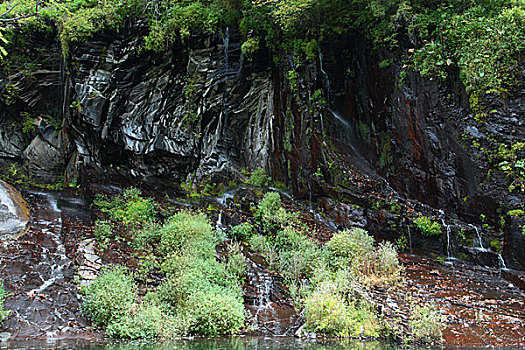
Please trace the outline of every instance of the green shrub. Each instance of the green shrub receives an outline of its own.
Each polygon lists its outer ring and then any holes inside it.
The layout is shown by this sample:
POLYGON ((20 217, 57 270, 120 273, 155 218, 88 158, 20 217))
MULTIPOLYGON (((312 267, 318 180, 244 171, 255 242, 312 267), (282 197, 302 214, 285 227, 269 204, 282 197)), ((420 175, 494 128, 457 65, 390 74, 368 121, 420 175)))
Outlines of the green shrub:
POLYGON ((304 255, 303 252, 297 251, 287 251, 279 253, 278 270, 285 280, 292 282, 297 282, 304 278, 309 274, 310 270, 310 263, 307 256, 304 255))
POLYGON ((242 298, 224 287, 216 286, 207 289, 197 291, 191 294, 185 307, 185 313, 195 316, 195 323, 189 330, 207 336, 211 336, 233 334, 239 331, 244 324, 244 306, 242 298))
POLYGON ((353 301, 348 301, 338 290, 338 286, 332 282, 327 282, 320 285, 305 301, 305 313, 306 325, 309 330, 321 332, 326 334, 345 337, 370 336, 378 337, 382 329, 383 329, 376 314, 370 306, 363 302, 358 303, 353 301))
POLYGON ((378 247, 376 251, 376 258, 374 268, 374 273, 378 276, 385 278, 389 278, 392 280, 397 281, 400 277, 400 273, 402 272, 402 268, 399 262, 398 257, 398 253, 394 245, 390 242, 381 242, 378 247))
POLYGON ((313 271, 318 264, 321 254, 320 250, 312 239, 298 233, 292 227, 288 227, 276 234, 275 241, 275 248, 279 254, 279 261, 278 268, 279 272, 286 280, 297 283, 302 279, 311 277, 313 271))
POLYGON ((97 220, 95 223, 94 235, 101 248, 106 248, 109 244, 110 240, 113 235, 113 230, 112 232, 113 227, 110 221, 104 220, 97 220))
POLYGON ((247 181, 247 183, 253 186, 260 187, 265 187, 269 185, 272 179, 268 176, 263 168, 258 168, 252 172, 250 177, 247 181))
POLYGON ((242 249, 239 243, 235 242, 228 245, 228 257, 227 270, 232 274, 240 278, 241 278, 245 275, 247 266, 246 258, 242 252, 242 249))
POLYGON ((306 236, 302 234, 297 232, 293 227, 289 226, 284 229, 278 232, 275 238, 275 246, 276 250, 281 251, 300 251, 308 249, 313 249, 318 248, 316 244, 313 240, 306 236))
POLYGON ((106 326, 118 321, 130 313, 137 296, 136 286, 133 279, 124 267, 114 267, 110 269, 104 269, 99 277, 94 280, 84 291, 85 300, 83 306, 83 310, 92 318, 96 325, 101 326, 106 326))
POLYGON ((250 238, 252 235, 254 231, 254 227, 250 223, 246 222, 235 226, 231 228, 231 232, 230 237, 235 240, 244 241, 250 238))
POLYGON ((346 230, 335 233, 325 247, 325 251, 329 260, 329 264, 335 268, 342 268, 346 266, 353 266, 357 269, 362 269, 367 270, 372 259, 374 249, 373 247, 374 241, 372 237, 368 235, 366 230, 356 228, 351 230, 346 230), (362 262, 364 266, 360 266, 362 262))
POLYGON ((242 290, 238 282, 238 276, 234 274, 214 258, 200 258, 187 255, 174 255, 169 257, 163 266, 163 270, 167 273, 168 279, 161 285, 159 294, 163 300, 175 310, 184 305, 190 296, 195 293, 204 290, 217 286, 229 289, 234 295, 242 296, 242 290))
POLYGON ((95 197, 94 204, 103 212, 108 214, 111 220, 126 225, 131 228, 139 228, 155 220, 156 210, 152 200, 141 197, 141 191, 131 186, 129 189, 125 190, 122 196, 117 196, 111 199, 110 199, 105 196, 98 195, 95 197))
POLYGON ((160 231, 160 250, 165 255, 175 252, 184 253, 188 251, 195 255, 206 257, 214 256, 215 252, 215 237, 213 233, 213 229, 209 222, 208 218, 203 213, 193 213, 184 211, 174 214, 160 231))
POLYGON ((260 202, 255 217, 261 225, 262 231, 266 233, 270 233, 276 229, 283 227, 285 224, 289 224, 292 218, 287 212, 281 205, 281 201, 279 193, 275 192, 267 192, 264 196, 260 202))
POLYGON ((420 216, 414 220, 414 223, 418 228, 423 235, 427 236, 431 236, 440 235, 441 233, 441 228, 440 224, 434 221, 427 217, 424 216, 420 216))
POLYGON ((502 245, 501 241, 497 239, 494 239, 490 241, 490 245, 496 252, 501 253, 502 251, 502 245))
POLYGON ((136 249, 144 251, 147 250, 155 250, 159 244, 162 236, 161 227, 158 223, 152 222, 147 224, 142 228, 134 231, 134 238, 133 242, 136 249))
POLYGON ((165 319, 170 316, 165 314, 160 306, 154 303, 149 302, 145 303, 142 303, 134 310, 115 322, 109 324, 106 330, 107 335, 113 338, 134 339, 152 339, 157 337, 163 332, 161 331, 165 319))
POLYGON ((249 59, 251 59, 255 53, 259 50, 259 38, 248 38, 243 44, 242 42, 241 49, 242 53, 249 59))
POLYGON ((376 285, 390 284, 399 281, 403 270, 397 258, 397 251, 394 245, 388 242, 380 243, 378 247, 374 247, 374 241, 372 237, 368 235, 366 231, 361 229, 353 229, 340 232, 333 235, 332 239, 326 244, 324 252, 324 257, 334 273, 341 269, 350 269, 352 275, 358 278, 362 283, 376 285))
POLYGON ((274 267, 276 263, 278 258, 278 254, 275 249, 274 245, 270 243, 266 237, 257 233, 250 238, 249 243, 251 247, 254 251, 259 253, 265 256, 266 260, 270 267, 274 267))
POLYGON ((10 313, 10 311, 9 310, 5 310, 5 305, 4 307, 5 300, 8 295, 8 293, 6 293, 3 281, 0 281, 0 324, 7 318, 10 313))
POLYGON ((424 341, 429 342, 440 341, 442 338, 442 330, 443 326, 442 321, 442 316, 435 306, 431 305, 424 305, 422 306, 413 304, 409 321, 409 328, 413 341, 424 341))

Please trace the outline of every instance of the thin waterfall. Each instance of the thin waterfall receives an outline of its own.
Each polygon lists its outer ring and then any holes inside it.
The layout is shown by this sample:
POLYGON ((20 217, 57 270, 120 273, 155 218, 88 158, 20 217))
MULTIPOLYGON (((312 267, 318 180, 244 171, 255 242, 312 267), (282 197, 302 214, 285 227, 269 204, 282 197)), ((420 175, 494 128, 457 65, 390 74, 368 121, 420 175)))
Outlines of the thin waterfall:
POLYGON ((475 231, 478 239, 479 245, 479 249, 480 247, 483 251, 485 249, 483 245, 483 243, 480 232, 477 226, 473 225, 474 224, 469 224, 470 227, 474 228, 475 231))
POLYGON ((411 230, 410 225, 407 225, 408 235, 409 252, 411 253, 412 251, 412 243, 411 230))
POLYGON ((451 230, 450 225, 449 225, 446 223, 444 218, 442 218, 442 224, 445 228, 446 229, 447 245, 447 257, 451 258, 451 241, 450 236, 451 230))
POLYGON ((226 81, 228 80, 229 68, 229 54, 230 34, 229 27, 226 27, 224 36, 223 40, 224 50, 224 68, 223 75, 224 87, 222 99, 222 111, 224 118, 223 128, 222 129, 221 134, 226 130, 228 123, 228 104, 227 100, 228 94, 226 81))
POLYGON ((326 100, 329 106, 330 104, 330 82, 329 77, 323 66, 323 55, 320 49, 319 51, 319 61, 320 71, 323 77, 323 81, 325 85, 324 87, 326 92, 326 100))
POLYGON ((444 227, 446 231, 447 245, 447 257, 450 258, 451 256, 451 240, 450 236, 451 232, 451 228, 450 225, 446 223, 445 218, 445 213, 443 209, 440 209, 439 212, 440 213, 442 226, 444 227))
POLYGON ((498 253, 498 257, 500 268, 505 269, 507 268, 504 260, 501 254, 502 253, 498 253))

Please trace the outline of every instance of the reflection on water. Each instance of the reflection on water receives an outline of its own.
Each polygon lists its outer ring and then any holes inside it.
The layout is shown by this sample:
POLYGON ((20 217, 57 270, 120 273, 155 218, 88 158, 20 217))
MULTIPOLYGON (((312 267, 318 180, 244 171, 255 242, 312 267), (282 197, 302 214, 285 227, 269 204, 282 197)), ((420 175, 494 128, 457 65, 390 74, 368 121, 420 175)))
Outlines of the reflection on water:
POLYGON ((0 346, 1 349, 64 349, 87 350, 170 350, 174 349, 193 350, 209 350, 213 349, 230 350, 251 350, 274 349, 335 350, 394 350, 401 349, 401 346, 375 341, 370 341, 362 342, 354 340, 338 341, 321 341, 301 340, 296 338, 282 337, 234 337, 232 338, 224 338, 202 339, 184 340, 162 343, 102 343, 74 342, 76 341, 58 342, 53 344, 45 343, 11 343, 0 346))

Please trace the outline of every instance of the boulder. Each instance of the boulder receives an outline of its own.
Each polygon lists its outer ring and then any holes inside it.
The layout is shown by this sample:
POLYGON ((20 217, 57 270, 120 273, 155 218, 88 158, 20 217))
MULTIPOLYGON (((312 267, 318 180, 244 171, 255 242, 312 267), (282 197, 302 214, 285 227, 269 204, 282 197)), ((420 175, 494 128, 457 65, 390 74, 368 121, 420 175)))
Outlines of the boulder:
POLYGON ((24 233, 28 230, 30 221, 30 215, 27 203, 25 201, 17 190, 5 182, 0 180, 0 236, 11 235, 16 236, 24 233))

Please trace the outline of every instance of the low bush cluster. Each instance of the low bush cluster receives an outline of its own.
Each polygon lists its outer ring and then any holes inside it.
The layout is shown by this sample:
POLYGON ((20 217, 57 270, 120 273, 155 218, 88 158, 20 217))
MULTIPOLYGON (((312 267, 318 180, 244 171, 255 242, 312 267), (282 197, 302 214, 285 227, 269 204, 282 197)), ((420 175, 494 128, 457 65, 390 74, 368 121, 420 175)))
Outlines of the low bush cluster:
POLYGON ((250 177, 246 182, 250 185, 258 187, 264 187, 269 186, 272 180, 272 178, 266 174, 265 170, 263 168, 259 168, 257 169, 252 171, 250 177))
POLYGON ((439 223, 425 216, 418 216, 414 221, 414 223, 423 235, 428 236, 433 236, 440 235, 442 231, 441 232, 441 227, 439 223))
POLYGON ((409 321, 409 327, 411 334, 412 340, 415 341, 432 342, 442 340, 442 335, 443 321, 442 316, 434 305, 426 304, 428 305, 412 305, 412 308, 409 321))
POLYGON ((9 316, 10 312, 10 311, 5 309, 4 304, 6 298, 8 294, 7 294, 5 290, 3 281, 1 282, 0 283, 0 324, 9 316))
POLYGON ((327 334, 344 337, 355 337, 359 336, 376 337, 380 336, 384 329, 384 327, 377 313, 369 303, 365 300, 353 297, 349 297, 342 292, 342 288, 336 283, 332 281, 325 281, 316 288, 305 300, 305 317, 308 328, 314 331, 319 331, 327 334))
POLYGON ((85 289, 85 301, 83 305, 83 309, 93 320, 96 325, 101 326, 108 326, 119 321, 128 315, 134 304, 137 297, 137 288, 135 283, 133 277, 129 275, 126 269, 122 267, 115 267, 115 268, 103 270, 101 274, 90 286, 85 289))
POLYGON ((123 195, 115 197, 111 199, 105 196, 97 195, 94 201, 94 204, 113 221, 123 224, 128 228, 139 228, 155 220, 156 212, 155 206, 153 200, 149 198, 143 198, 139 189, 132 187, 124 191, 123 195))
POLYGON ((295 221, 288 219, 292 216, 282 208, 279 195, 271 192, 266 194, 259 204, 256 215, 262 234, 253 234, 249 239, 251 248, 265 256, 270 267, 280 273, 290 286, 291 291, 298 305, 303 305, 307 327, 312 331, 338 336, 379 336, 384 331, 385 326, 366 291, 366 286, 394 284, 401 280, 403 270, 398 260, 396 248, 388 241, 375 245, 374 239, 363 229, 346 230, 335 233, 329 242, 323 247, 307 236, 308 229, 295 221), (280 218, 289 218, 281 221, 280 218))
POLYGON ((289 224, 294 219, 293 215, 287 212, 282 206, 279 193, 275 192, 267 192, 260 202, 257 210, 255 214, 255 218, 260 224, 262 232, 269 234, 282 227, 289 224))
MULTIPOLYGON (((246 264, 239 245, 233 244, 229 249, 229 263, 222 263, 216 259, 216 246, 219 241, 207 217, 203 214, 183 211, 175 214, 163 225, 142 225, 141 229, 135 230, 135 242, 139 248, 149 250, 153 260, 159 263, 161 271, 166 275, 165 281, 154 291, 141 298, 137 295, 137 287, 133 278, 123 267, 117 267, 104 271, 85 291, 84 309, 97 325, 106 329, 108 336, 135 339, 178 336, 192 334, 209 336, 233 334, 239 331, 244 324, 245 315, 240 281, 244 274, 246 264)), ((110 213, 116 212, 112 206, 114 201, 107 201, 112 205, 107 207, 110 213)), ((100 223, 101 228, 106 223, 100 223)))

